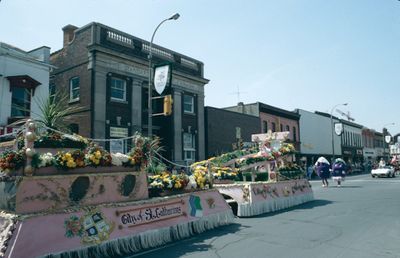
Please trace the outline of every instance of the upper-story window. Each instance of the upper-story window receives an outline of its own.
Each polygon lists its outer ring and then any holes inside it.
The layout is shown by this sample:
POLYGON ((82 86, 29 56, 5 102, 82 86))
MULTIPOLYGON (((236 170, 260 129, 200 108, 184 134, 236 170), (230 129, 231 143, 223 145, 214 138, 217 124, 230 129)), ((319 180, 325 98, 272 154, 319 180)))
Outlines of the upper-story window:
POLYGON ((14 117, 26 117, 30 116, 30 110, 31 94, 31 90, 29 89, 17 87, 11 87, 12 96, 11 111, 11 116, 14 117))
POLYGON ((184 113, 189 113, 194 114, 194 97, 190 95, 184 95, 184 113))
POLYGON ((294 127, 292 128, 293 134, 293 141, 296 142, 297 140, 297 136, 296 127, 294 127))
POLYGON ((272 132, 276 132, 276 124, 273 122, 271 123, 272 127, 272 132))
POLYGON ((263 121, 263 132, 266 133, 268 132, 268 125, 267 121, 263 121))
POLYGON ((111 80, 111 100, 122 101, 126 101, 126 81, 118 78, 112 77, 111 80))
POLYGON ((289 132, 290 132, 290 128, 289 125, 286 125, 286 131, 289 132))
POLYGON ((80 96, 80 82, 79 77, 75 77, 70 79, 69 88, 70 98, 70 102, 74 101, 78 101, 80 96))

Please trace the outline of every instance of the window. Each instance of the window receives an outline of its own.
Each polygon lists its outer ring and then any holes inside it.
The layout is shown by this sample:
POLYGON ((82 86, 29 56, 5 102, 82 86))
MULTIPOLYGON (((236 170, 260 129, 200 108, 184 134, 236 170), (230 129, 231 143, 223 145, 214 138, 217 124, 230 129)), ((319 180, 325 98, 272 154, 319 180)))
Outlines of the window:
POLYGON ((280 132, 283 132, 283 126, 284 125, 280 124, 280 132))
POLYGON ((289 125, 286 125, 286 131, 289 132, 290 132, 290 128, 289 125))
POLYGON ((71 79, 70 80, 70 102, 76 101, 79 100, 80 94, 80 86, 79 77, 75 77, 71 79))
POLYGON ((126 101, 126 81, 124 80, 113 77, 111 79, 111 100, 122 101, 126 101))
POLYGON ((297 140, 297 138, 296 127, 294 127, 292 128, 293 134, 293 141, 296 142, 297 140))
POLYGON ((268 125, 267 121, 263 121, 263 132, 266 133, 268 132, 268 125))
POLYGON ((31 94, 31 90, 24 88, 15 87, 11 87, 12 95, 11 112, 11 116, 14 117, 26 117, 30 116, 30 108, 31 94))
POLYGON ((188 160, 190 161, 195 160, 196 149, 195 140, 195 135, 188 133, 184 133, 183 136, 183 142, 184 156, 184 160, 188 160))
POLYGON ((272 132, 276 132, 276 125, 273 121, 272 124, 272 132))
POLYGON ((184 113, 189 113, 193 114, 194 112, 194 97, 189 95, 184 95, 184 113))

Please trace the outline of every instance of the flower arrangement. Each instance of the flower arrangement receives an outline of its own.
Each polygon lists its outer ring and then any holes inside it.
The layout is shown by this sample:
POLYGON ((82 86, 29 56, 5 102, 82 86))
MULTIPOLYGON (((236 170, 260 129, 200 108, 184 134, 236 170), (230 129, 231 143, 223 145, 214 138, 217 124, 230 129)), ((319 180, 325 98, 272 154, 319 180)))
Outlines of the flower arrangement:
POLYGON ((229 167, 212 167, 211 170, 213 174, 214 179, 227 179, 232 180, 237 179, 238 175, 238 169, 229 167))
POLYGON ((14 170, 18 170, 20 168, 24 166, 25 160, 25 155, 23 154, 23 150, 17 151, 9 150, 7 150, 0 154, 0 171, 8 173, 9 172, 14 170))
POLYGON ((58 168, 67 169, 82 167, 85 167, 85 153, 79 150, 74 150, 76 151, 68 152, 58 152, 55 156, 55 164, 58 168))
POLYGON ((55 159, 52 153, 48 153, 40 154, 36 153, 32 158, 32 162, 31 163, 32 167, 37 168, 46 167, 54 165, 55 159))
POLYGON ((131 157, 125 154, 119 153, 111 153, 111 159, 112 165, 117 166, 129 166, 131 162, 131 157))
POLYGON ((294 148, 293 144, 287 143, 282 143, 282 145, 279 150, 279 152, 283 155, 294 153, 296 152, 295 147, 294 148))
POLYGON ((111 166, 112 164, 112 158, 110 154, 101 147, 96 145, 92 145, 92 146, 88 148, 87 152, 85 155, 85 163, 91 166, 97 167, 98 166, 111 166))
POLYGON ((207 174, 207 168, 203 166, 197 166, 198 167, 195 167, 192 176, 191 174, 192 180, 190 181, 194 182, 192 181, 196 182, 196 188, 201 189, 206 189, 210 188, 210 181, 207 174))
POLYGON ((172 175, 168 172, 164 172, 159 175, 150 176, 148 177, 148 181, 150 188, 160 189, 165 190, 165 189, 172 190, 180 190, 184 189, 187 185, 189 181, 188 176, 183 174, 177 175, 172 175))
POLYGON ((280 180, 288 179, 303 178, 304 176, 304 172, 301 168, 301 167, 296 164, 292 163, 288 163, 286 166, 282 166, 278 168, 279 173, 282 178, 280 180))

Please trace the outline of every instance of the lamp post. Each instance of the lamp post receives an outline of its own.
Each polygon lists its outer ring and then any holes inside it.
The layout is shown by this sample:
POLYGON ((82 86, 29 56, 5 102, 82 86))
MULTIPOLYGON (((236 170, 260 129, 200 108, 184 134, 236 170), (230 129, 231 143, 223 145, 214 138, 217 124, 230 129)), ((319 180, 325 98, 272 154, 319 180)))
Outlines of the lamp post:
POLYGON ((332 117, 333 111, 336 107, 343 105, 343 106, 347 106, 349 104, 347 103, 340 103, 342 104, 338 104, 334 106, 333 107, 331 110, 330 116, 331 128, 331 136, 332 152, 332 164, 333 162, 335 157, 334 148, 334 138, 333 129, 334 131, 333 126, 333 121, 332 117))
MULTIPOLYGON (((389 123, 384 125, 383 128, 383 156, 385 156, 385 148, 386 150, 385 145, 386 142, 385 137, 385 132, 386 126, 393 125, 395 125, 394 121, 393 123, 389 123)), ((387 157, 387 158, 389 162, 389 154, 387 157)))
POLYGON ((155 29, 152 35, 149 47, 149 53, 148 57, 149 63, 149 68, 148 97, 148 136, 152 138, 152 89, 153 79, 152 58, 152 46, 155 35, 159 27, 165 22, 169 20, 176 20, 180 17, 179 13, 175 13, 170 17, 161 21, 155 29))

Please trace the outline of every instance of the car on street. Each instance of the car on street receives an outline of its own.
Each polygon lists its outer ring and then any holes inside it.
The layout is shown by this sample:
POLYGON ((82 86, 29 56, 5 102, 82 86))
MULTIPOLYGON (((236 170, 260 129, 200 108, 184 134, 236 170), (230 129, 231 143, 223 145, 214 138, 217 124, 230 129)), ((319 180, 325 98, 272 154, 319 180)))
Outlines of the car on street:
POLYGON ((371 170, 371 175, 373 178, 378 177, 395 177, 395 171, 393 167, 391 166, 386 166, 382 167, 379 167, 371 170))

